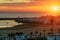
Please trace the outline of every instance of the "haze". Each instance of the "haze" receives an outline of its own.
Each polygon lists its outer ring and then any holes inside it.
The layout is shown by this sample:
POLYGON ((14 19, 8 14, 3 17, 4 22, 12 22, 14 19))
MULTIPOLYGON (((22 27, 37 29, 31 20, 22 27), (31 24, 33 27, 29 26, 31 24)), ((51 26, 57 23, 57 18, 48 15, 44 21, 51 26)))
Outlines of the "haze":
MULTIPOLYGON (((34 17, 33 11, 34 12, 36 12, 36 14, 39 12, 40 15, 42 11, 43 14, 41 15, 49 14, 54 15, 58 15, 56 14, 60 15, 59 12, 60 14, 59 10, 60 12, 60 7, 59 3, 60 5, 60 0, 0 0, 0 12, 24 12, 24 13, 27 12, 29 13, 26 15, 30 14, 30 12, 33 14, 29 15, 29 16, 33 15, 34 17), (59 9, 54 11, 55 8, 50 8, 52 7, 54 6, 58 8, 59 9), (56 13, 56 11, 57 11, 57 12, 56 13)), ((21 15, 24 16, 24 15, 25 14, 21 15)), ((19 13, 21 14, 23 13, 19 13)), ((5 15, 7 15, 6 13, 5 15)), ((0 14, 1 14, 2 13, 0 13, 0 14)), ((12 14, 13 14, 14 13, 12 13, 12 14)), ((8 15, 9 15, 9 14, 8 13, 8 15)), ((37 16, 38 16, 39 15, 37 15, 37 16)), ((3 15, 3 17, 4 17, 4 16, 3 15)))

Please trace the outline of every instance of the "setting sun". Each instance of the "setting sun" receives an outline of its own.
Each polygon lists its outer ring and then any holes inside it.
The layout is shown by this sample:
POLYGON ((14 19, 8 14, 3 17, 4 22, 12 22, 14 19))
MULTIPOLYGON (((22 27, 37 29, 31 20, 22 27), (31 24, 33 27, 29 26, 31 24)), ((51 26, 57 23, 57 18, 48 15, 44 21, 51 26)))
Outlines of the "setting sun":
POLYGON ((57 11, 58 9, 58 7, 56 6, 52 6, 52 10, 54 11, 57 11))
POLYGON ((52 6, 54 5, 50 6, 50 11, 49 15, 55 16, 59 15, 59 6, 56 5, 52 6))

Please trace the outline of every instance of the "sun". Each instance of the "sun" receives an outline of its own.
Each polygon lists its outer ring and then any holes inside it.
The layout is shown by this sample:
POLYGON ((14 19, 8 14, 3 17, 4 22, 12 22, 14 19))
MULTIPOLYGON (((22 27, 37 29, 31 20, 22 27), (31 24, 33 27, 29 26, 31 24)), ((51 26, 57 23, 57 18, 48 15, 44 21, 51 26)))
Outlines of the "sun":
POLYGON ((53 16, 57 16, 59 11, 59 6, 50 6, 50 10, 51 10, 49 14, 53 16))
POLYGON ((59 6, 55 5, 57 6, 50 6, 50 8, 51 12, 56 13, 59 11, 59 6))
POLYGON ((58 11, 58 7, 56 6, 52 6, 51 9, 52 7, 52 11, 58 11))

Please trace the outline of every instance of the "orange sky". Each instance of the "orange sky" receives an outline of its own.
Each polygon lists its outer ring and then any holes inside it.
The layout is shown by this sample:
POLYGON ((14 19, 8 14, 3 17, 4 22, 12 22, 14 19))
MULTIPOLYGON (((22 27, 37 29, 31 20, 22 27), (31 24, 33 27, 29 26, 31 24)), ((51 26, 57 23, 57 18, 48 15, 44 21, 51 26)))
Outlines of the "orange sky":
MULTIPOLYGON (((5 3, 1 4, 0 2, 0 11, 24 11, 22 12, 27 11, 40 11, 51 12, 50 6, 51 7, 52 6, 56 6, 60 7, 59 3, 60 5, 60 0, 32 0, 34 2, 27 2, 29 3, 25 2, 22 2, 14 4, 13 3, 9 3, 3 4, 5 3)), ((29 1, 30 1, 30 0, 29 0, 29 1)))
MULTIPOLYGON (((11 1, 6 3, 6 2, 5 3, 3 1, 0 0, 0 12, 2 11, 3 13, 0 13, 0 18, 12 18, 12 17, 14 18, 20 16, 20 17, 39 17, 43 15, 46 15, 46 13, 49 13, 53 15, 57 15, 56 12, 58 13, 58 16, 60 11, 60 0, 23 0, 23 1, 20 0, 19 2, 16 2, 16 1, 15 2, 11 2, 11 1), (58 7, 58 9, 55 8, 51 8, 55 6, 55 7, 58 7), (17 13, 19 11, 19 12, 23 12, 23 13, 17 13), (16 12, 16 13, 10 13, 10 12, 16 12), (5 13, 4 11, 8 12, 8 13, 5 13), (36 13, 36 12, 40 12, 40 13, 36 13), (54 9, 56 9, 55 11, 54 9), (7 11, 10 11, 10 12, 7 11), (15 2, 16 2, 16 3, 15 2), (26 12, 26 13, 25 13, 26 12), (34 12, 34 13, 33 12, 34 12), (32 14, 33 13, 33 14, 32 14)), ((49 15, 49 14, 48 14, 49 15)))

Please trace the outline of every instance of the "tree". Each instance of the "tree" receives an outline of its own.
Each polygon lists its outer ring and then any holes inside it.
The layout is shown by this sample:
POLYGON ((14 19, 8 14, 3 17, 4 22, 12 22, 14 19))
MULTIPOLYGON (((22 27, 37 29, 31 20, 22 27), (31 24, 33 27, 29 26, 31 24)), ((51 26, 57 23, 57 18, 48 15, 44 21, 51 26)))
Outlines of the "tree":
POLYGON ((39 36, 40 38, 42 34, 42 33, 40 31, 39 36))
POLYGON ((45 38, 45 34, 46 30, 44 28, 43 33, 44 33, 43 35, 45 38))
POLYGON ((50 29, 51 32, 51 35, 53 35, 53 29, 51 27, 51 31, 50 29))
POLYGON ((33 32, 30 32, 30 38, 32 38, 33 32))
POLYGON ((58 29, 58 33, 60 36, 60 29, 58 29))
POLYGON ((58 30, 60 34, 60 29, 58 29, 58 30))
POLYGON ((38 32, 36 30, 35 32, 36 38, 38 36, 38 32))
MULTIPOLYGON (((11 32, 11 33, 8 34, 9 40, 10 40, 10 38, 15 38, 15 34, 11 32)), ((15 40, 16 39, 14 39, 14 40, 15 40)))
POLYGON ((10 40, 11 33, 10 35, 10 33, 8 34, 9 40, 10 40))

